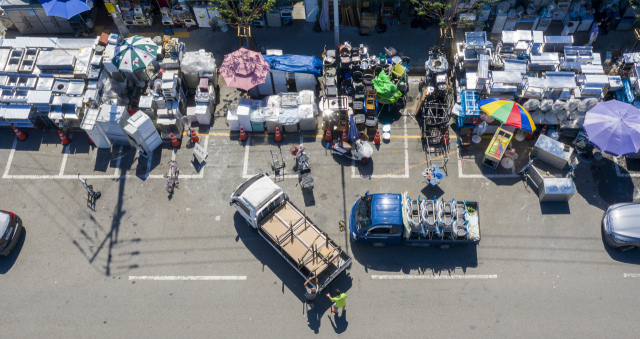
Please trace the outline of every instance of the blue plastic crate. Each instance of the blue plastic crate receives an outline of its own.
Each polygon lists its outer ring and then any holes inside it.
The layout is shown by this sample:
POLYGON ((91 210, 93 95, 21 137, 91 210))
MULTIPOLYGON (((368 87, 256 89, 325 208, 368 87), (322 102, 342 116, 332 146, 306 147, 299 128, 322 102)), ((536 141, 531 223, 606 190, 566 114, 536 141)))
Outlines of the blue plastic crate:
POLYGON ((467 127, 471 127, 473 124, 471 119, 475 119, 479 118, 482 112, 479 107, 478 104, 480 98, 480 94, 476 91, 467 91, 469 90, 461 92, 461 97, 462 109, 458 118, 458 128, 467 127))

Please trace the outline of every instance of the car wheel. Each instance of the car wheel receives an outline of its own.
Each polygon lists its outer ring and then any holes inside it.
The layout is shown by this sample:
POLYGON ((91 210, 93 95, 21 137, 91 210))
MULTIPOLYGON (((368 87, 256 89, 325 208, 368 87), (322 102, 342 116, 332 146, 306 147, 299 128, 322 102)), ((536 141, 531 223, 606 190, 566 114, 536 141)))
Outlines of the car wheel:
POLYGON ((376 242, 372 243, 372 246, 375 247, 379 248, 386 247, 387 244, 382 242, 376 242))
POLYGON ((617 250, 623 252, 628 251, 636 248, 634 247, 636 246, 623 246, 625 247, 621 247, 617 248, 617 250))
POLYGON ((451 247, 451 245, 449 244, 443 244, 439 245, 439 248, 445 250, 450 249, 451 247))

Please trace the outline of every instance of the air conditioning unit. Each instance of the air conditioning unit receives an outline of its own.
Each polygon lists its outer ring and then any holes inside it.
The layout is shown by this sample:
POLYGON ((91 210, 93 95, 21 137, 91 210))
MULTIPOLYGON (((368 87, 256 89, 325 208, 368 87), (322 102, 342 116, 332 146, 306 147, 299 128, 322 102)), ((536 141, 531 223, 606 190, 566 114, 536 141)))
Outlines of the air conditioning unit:
POLYGON ((173 25, 174 23, 172 19, 169 16, 163 15, 162 20, 162 24, 165 25, 173 25))
POLYGON ((258 19, 260 20, 255 20, 253 21, 253 25, 257 28, 263 28, 267 25, 266 24, 264 19, 258 19))
POLYGON ((134 20, 125 20, 125 24, 128 25, 136 25, 136 21, 134 20))
POLYGON ((187 24, 192 25, 196 25, 197 23, 194 19, 190 18, 186 18, 185 20, 184 18, 184 23, 187 24))
POLYGON ((136 20, 136 24, 139 25, 146 25, 148 24, 146 20, 136 20))
POLYGON ((136 16, 138 15, 134 16, 134 19, 137 21, 145 20, 147 19, 143 16, 136 16))

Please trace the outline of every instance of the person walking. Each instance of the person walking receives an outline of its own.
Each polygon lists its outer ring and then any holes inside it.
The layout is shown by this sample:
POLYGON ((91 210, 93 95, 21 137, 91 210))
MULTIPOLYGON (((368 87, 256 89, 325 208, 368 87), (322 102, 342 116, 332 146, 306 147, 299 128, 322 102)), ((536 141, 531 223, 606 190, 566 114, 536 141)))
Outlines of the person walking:
POLYGON ((345 293, 341 293, 340 289, 336 289, 335 291, 336 297, 332 298, 328 292, 326 295, 333 303, 331 309, 332 312, 337 314, 338 312, 338 308, 342 308, 344 313, 346 310, 346 300, 347 296, 345 293))
POLYGON ((306 288, 305 297, 306 302, 313 310, 314 306, 314 302, 317 295, 317 294, 318 279, 316 275, 315 280, 315 285, 316 287, 309 288, 307 286, 313 277, 310 277, 304 284, 305 290, 306 288))

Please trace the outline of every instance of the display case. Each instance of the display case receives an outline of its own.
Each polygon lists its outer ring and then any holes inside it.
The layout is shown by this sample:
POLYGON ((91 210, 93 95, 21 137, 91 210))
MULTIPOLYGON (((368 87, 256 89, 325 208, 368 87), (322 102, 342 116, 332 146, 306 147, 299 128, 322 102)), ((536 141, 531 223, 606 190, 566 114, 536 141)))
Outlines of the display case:
POLYGON ((498 127, 488 147, 485 152, 483 161, 483 165, 487 166, 491 168, 496 169, 506 150, 513 136, 513 133, 498 127))
POLYGON ((563 169, 568 163, 574 148, 561 142, 555 140, 545 135, 540 135, 532 151, 530 156, 540 160, 559 169, 563 169))

